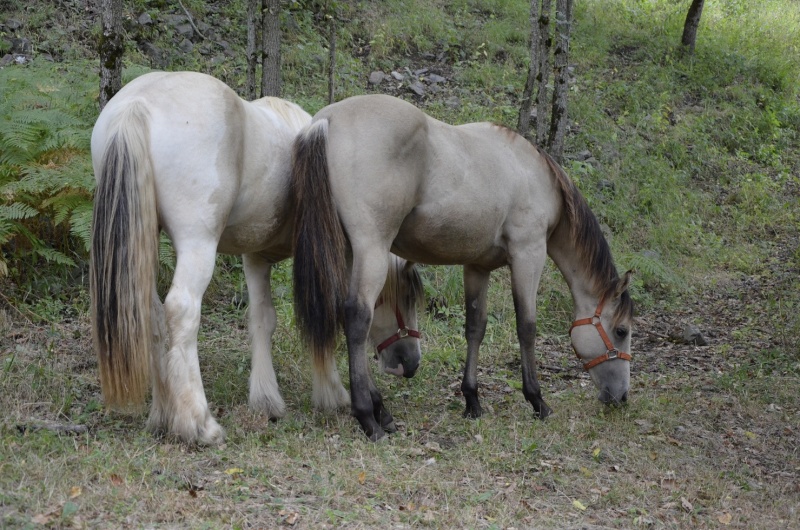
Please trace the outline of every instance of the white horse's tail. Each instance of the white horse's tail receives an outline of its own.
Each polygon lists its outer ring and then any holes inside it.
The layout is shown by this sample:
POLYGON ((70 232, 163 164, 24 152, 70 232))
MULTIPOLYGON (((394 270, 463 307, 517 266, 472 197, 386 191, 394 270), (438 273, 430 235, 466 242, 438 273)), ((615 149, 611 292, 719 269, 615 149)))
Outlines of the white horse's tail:
POLYGON ((122 109, 108 128, 98 171, 93 214, 90 277, 91 312, 94 346, 98 359, 102 391, 106 405, 110 407, 138 406, 143 403, 149 388, 150 361, 153 338, 152 301, 157 272, 158 226, 153 172, 149 149, 148 111, 143 102, 133 101, 122 109))

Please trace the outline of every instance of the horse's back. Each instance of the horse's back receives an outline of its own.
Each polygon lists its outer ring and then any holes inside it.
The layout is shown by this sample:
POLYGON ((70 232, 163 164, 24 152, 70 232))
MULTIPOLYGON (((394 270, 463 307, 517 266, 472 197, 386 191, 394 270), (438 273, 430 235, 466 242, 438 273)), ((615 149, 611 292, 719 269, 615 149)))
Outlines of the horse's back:
POLYGON ((392 97, 375 95, 354 97, 325 108, 314 119, 327 118, 329 122, 329 159, 333 192, 345 224, 360 232, 379 227, 382 236, 395 234, 392 249, 412 261, 443 264, 476 263, 491 268, 503 265, 508 258, 509 238, 543 240, 558 214, 560 203, 549 172, 535 148, 531 144, 511 130, 488 123, 480 123, 452 126, 430 117, 409 103, 392 97), (536 233, 520 234, 513 226, 539 227, 536 233))

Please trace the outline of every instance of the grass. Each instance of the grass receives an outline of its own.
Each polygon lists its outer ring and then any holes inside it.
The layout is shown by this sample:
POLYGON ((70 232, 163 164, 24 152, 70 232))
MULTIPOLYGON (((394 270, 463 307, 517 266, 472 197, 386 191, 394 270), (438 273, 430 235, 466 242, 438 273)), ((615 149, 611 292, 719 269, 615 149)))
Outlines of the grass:
MULTIPOLYGON (((376 376, 388 406, 400 424, 399 432, 381 444, 369 444, 348 413, 320 414, 311 408, 309 363, 294 333, 288 262, 278 266, 272 278, 280 324, 274 340, 276 370, 290 412, 273 424, 247 410, 248 347, 241 266, 235 258, 221 258, 204 304, 199 348, 205 388, 212 410, 229 434, 223 446, 197 450, 143 433, 144 418, 104 412, 88 332, 88 299, 81 270, 38 267, 19 281, 3 280, 0 312, 0 527, 363 528, 388 527, 468 528, 685 527, 785 528, 800 526, 797 511, 800 363, 797 230, 800 114, 797 55, 800 7, 787 0, 713 2, 705 7, 695 55, 687 56, 677 47, 686 3, 615 0, 576 2, 566 166, 608 232, 619 269, 637 268, 633 293, 639 309, 635 331, 632 401, 625 409, 607 410, 598 404, 590 381, 576 367, 565 332, 572 317, 570 296, 555 268, 549 265, 539 289, 539 353, 543 391, 556 416, 537 423, 521 394, 519 359, 507 270, 495 273, 490 289, 490 321, 481 354, 479 382, 486 416, 476 421, 463 420, 459 389, 464 349, 461 271, 440 267, 423 268, 429 308, 422 317, 424 359, 417 377, 402 381, 376 376), (687 321, 699 325, 712 345, 698 348, 663 339, 687 321), (83 426, 81 432, 63 432, 64 426, 83 426)), ((513 126, 527 62, 527 2, 506 0, 449 2, 412 0, 377 3, 341 2, 337 97, 366 92, 369 71, 427 67, 449 78, 439 93, 417 99, 401 89, 394 92, 449 123, 489 120, 513 126)), ((284 94, 313 112, 325 105, 327 41, 319 35, 321 24, 301 1, 286 15, 294 30, 284 34, 284 94)), ((237 88, 244 84, 241 55, 213 64, 197 52, 172 58, 171 67, 208 71, 237 88)), ((75 66, 85 57, 71 32, 52 31, 35 42, 75 66)), ((83 29, 79 13, 44 8, 20 13, 29 29, 56 18, 83 29)), ((199 20, 241 16, 234 2, 217 13, 198 2, 184 3, 199 20)), ((146 70, 144 55, 131 48, 126 80, 146 70)), ((244 35, 230 25, 220 35, 242 48, 244 35)), ((158 10, 149 2, 137 2, 133 10, 158 10)), ((347 373, 343 351, 339 371, 347 373)))

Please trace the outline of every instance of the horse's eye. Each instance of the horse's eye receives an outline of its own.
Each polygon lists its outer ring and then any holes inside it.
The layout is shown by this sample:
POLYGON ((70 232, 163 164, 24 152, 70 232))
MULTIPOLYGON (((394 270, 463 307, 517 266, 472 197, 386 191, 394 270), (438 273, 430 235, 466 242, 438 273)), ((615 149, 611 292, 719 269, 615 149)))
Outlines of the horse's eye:
POLYGON ((626 338, 628 334, 628 329, 624 327, 617 327, 615 330, 615 334, 617 338, 621 340, 626 338))

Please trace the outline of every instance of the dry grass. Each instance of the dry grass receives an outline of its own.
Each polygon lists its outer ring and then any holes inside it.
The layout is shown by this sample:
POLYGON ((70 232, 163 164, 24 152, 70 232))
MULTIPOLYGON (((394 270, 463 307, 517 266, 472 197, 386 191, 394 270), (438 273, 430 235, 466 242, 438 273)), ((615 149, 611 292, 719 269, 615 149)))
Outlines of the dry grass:
MULTIPOLYGON (((557 414, 546 422, 534 422, 521 394, 509 305, 496 288, 493 320, 481 365, 482 397, 488 413, 479 421, 464 420, 458 387, 461 357, 460 320, 424 319, 426 358, 419 374, 410 382, 379 377, 379 383, 401 431, 380 444, 368 443, 347 413, 324 415, 311 410, 308 367, 287 321, 291 310, 286 299, 279 303, 282 324, 276 336, 277 371, 291 413, 274 424, 246 410, 247 338, 242 312, 229 306, 230 294, 222 287, 208 301, 201 339, 205 384, 213 408, 229 435, 224 446, 199 450, 153 438, 143 431, 144 419, 102 413, 85 314, 65 323, 38 325, 7 309, 1 346, 0 403, 3 413, 0 453, 0 521, 2 526, 232 528, 368 528, 385 527, 478 528, 693 527, 786 528, 800 525, 796 504, 800 474, 797 367, 784 359, 765 360, 769 344, 730 339, 740 327, 715 329, 712 345, 704 348, 652 341, 650 334, 636 334, 633 403, 621 410, 606 410, 596 402, 590 382, 568 361, 570 353, 563 336, 545 336, 540 342, 541 362, 555 369, 541 374, 546 395, 557 414), (56 428, 83 425, 87 432, 71 433, 56 428)), ((640 320, 651 331, 670 325, 647 313, 640 320)))

